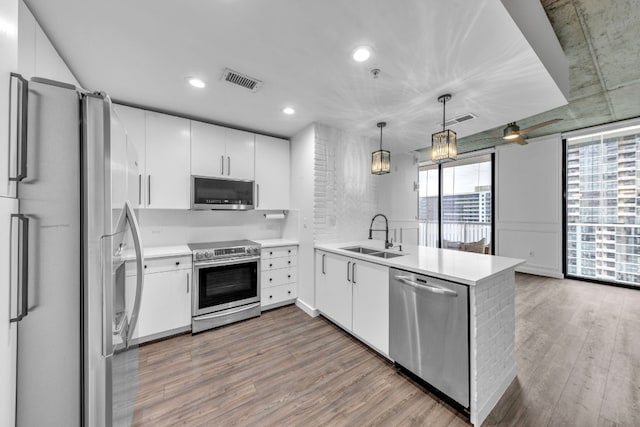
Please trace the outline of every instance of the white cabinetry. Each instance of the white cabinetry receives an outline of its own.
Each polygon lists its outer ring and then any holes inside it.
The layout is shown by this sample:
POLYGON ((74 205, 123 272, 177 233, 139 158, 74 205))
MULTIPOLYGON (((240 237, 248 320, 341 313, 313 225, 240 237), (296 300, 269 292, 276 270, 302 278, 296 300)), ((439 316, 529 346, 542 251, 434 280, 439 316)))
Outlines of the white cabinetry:
MULTIPOLYGON (((144 285, 137 327, 133 336, 142 342, 160 338, 190 329, 191 322, 192 280, 191 256, 149 259, 145 261, 145 268, 144 285)), ((135 295, 135 263, 127 263, 126 282, 127 307, 133 307, 133 302, 135 295)))
POLYGON ((134 181, 129 183, 130 189, 130 202, 141 208, 145 206, 147 198, 146 195, 147 183, 145 167, 145 158, 146 154, 145 139, 145 110, 134 108, 122 105, 114 104, 113 107, 116 112, 118 121, 120 121, 126 132, 127 136, 127 149, 130 154, 133 150, 137 155, 137 164, 138 176, 130 176, 134 181), (136 186, 135 197, 131 197, 131 190, 136 186))
POLYGON ((389 291, 388 268, 384 266, 322 251, 316 251, 316 302, 318 310, 324 315, 352 333, 357 337, 384 354, 388 356, 389 348, 389 291))
POLYGON ((261 302, 262 310, 278 307, 294 301, 296 297, 297 267, 297 246, 282 246, 284 247, 263 248, 261 252, 261 302))
POLYGON ((148 208, 163 209, 190 209, 190 121, 182 118, 148 111, 145 114, 146 147, 146 204, 148 208))
POLYGON ((280 139, 262 135, 255 135, 255 157, 256 209, 267 210, 288 210, 290 206, 290 145, 288 140, 280 139))
POLYGON ((191 121, 191 174, 194 175, 235 179, 254 180, 254 144, 255 134, 196 121, 191 121))

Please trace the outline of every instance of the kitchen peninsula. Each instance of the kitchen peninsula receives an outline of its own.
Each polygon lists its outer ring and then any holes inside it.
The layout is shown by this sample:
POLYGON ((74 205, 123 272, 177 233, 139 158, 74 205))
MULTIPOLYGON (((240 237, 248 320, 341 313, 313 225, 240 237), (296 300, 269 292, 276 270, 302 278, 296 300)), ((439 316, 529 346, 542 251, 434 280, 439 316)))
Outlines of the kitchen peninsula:
MULTIPOLYGON (((472 424, 481 425, 516 376, 515 353, 515 268, 525 262, 518 259, 403 244, 402 251, 385 249, 384 241, 366 240, 351 242, 316 244, 315 268, 316 282, 316 302, 319 312, 388 358, 397 362, 439 389, 468 410, 472 424), (422 321, 414 328, 421 339, 438 337, 442 342, 440 353, 446 350, 453 353, 434 358, 438 366, 430 368, 428 359, 433 352, 415 354, 407 359, 423 366, 413 369, 393 355, 398 353, 398 335, 407 334, 405 326, 394 330, 394 319, 410 317, 405 313, 394 316, 394 312, 412 306, 414 310, 430 311, 434 306, 420 301, 422 294, 431 294, 436 301, 446 301, 448 296, 459 296, 448 288, 457 287, 461 297, 447 299, 464 311, 463 316, 456 319, 448 306, 437 303, 440 308, 429 313, 417 313, 422 321), (452 359, 459 359, 462 352, 463 369, 462 398, 450 391, 452 378, 442 375, 442 370, 451 367, 452 359), (394 294, 405 285, 415 292, 408 297, 402 296, 394 302, 394 294), (437 373, 440 369, 440 380, 432 380, 424 371, 425 366, 437 373), (441 333, 432 333, 429 329, 440 323, 443 327, 441 333), (462 337, 452 337, 454 327, 464 332, 462 337), (463 345, 451 345, 456 339, 463 345)), ((416 343, 404 345, 415 352, 416 343)))

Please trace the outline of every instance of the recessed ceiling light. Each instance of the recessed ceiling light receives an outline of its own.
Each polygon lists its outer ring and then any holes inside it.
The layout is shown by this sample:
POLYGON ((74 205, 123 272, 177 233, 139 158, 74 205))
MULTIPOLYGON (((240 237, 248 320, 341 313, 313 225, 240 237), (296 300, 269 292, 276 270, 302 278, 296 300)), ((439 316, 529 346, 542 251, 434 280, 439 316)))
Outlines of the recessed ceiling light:
POLYGON ((206 86, 205 82, 200 79, 194 77, 191 77, 187 78, 187 80, 190 85, 197 88, 203 88, 206 86))
POLYGON ((294 109, 291 107, 286 107, 281 111, 285 114, 289 115, 293 115, 295 113, 295 109, 294 109))
POLYGON ((369 47, 365 46, 361 46, 356 48, 353 52, 352 56, 355 61, 359 62, 363 62, 369 59, 371 54, 371 50, 369 47))

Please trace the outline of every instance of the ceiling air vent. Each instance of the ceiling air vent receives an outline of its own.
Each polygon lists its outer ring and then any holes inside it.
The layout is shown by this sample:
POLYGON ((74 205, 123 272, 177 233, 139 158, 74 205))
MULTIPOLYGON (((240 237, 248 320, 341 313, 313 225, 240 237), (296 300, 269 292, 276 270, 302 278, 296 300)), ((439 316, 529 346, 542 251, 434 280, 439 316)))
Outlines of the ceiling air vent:
POLYGON ((222 75, 221 80, 240 86, 255 92, 260 89, 263 84, 263 82, 257 79, 248 76, 233 70, 225 68, 222 75))
MULTIPOLYGON (((454 125, 470 120, 477 118, 477 116, 472 113, 467 113, 460 116, 450 119, 445 122, 445 127, 451 126, 454 125)), ((442 126, 442 122, 440 122, 436 124, 439 126, 442 126)))

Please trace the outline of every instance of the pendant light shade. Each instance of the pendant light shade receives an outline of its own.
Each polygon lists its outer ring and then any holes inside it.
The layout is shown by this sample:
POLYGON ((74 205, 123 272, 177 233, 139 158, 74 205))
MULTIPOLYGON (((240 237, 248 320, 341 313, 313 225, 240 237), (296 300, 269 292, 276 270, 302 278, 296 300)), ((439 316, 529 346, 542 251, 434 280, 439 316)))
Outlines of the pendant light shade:
POLYGON ((382 128, 386 126, 386 122, 380 122, 376 124, 380 129, 380 149, 372 153, 371 172, 373 174, 379 175, 386 174, 390 172, 390 152, 382 149, 382 128))
POLYGON ((432 134, 432 143, 431 158, 433 162, 440 163, 457 159, 457 136, 455 132, 449 129, 445 129, 445 124, 446 102, 451 99, 451 94, 446 94, 438 97, 438 102, 443 103, 443 130, 439 132, 432 134))

